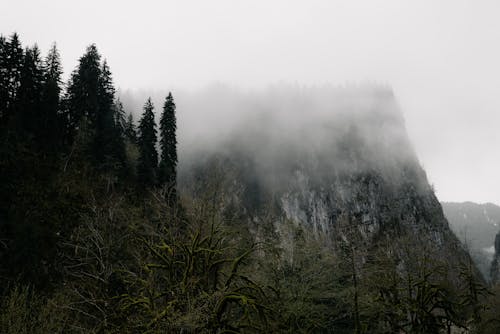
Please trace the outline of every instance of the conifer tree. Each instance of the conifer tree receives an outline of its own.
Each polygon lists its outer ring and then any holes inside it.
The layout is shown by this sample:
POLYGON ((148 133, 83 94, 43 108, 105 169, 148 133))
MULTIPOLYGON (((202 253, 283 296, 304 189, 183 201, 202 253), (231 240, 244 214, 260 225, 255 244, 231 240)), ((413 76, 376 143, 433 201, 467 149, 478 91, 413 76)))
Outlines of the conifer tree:
POLYGON ((123 105, 123 104, 119 98, 117 98, 114 104, 114 113, 113 111, 114 117, 114 121, 115 125, 119 128, 119 131, 122 137, 125 138, 125 133, 124 135, 125 129, 126 120, 125 117, 125 111, 123 105))
POLYGON ((3 40, 2 52, 1 53, 2 72, 0 80, 2 82, 0 88, 0 116, 2 119, 2 124, 8 121, 14 113, 14 104, 21 81, 21 70, 23 66, 23 61, 24 55, 20 40, 18 35, 15 33, 11 36, 9 41, 3 40))
POLYGON ((176 198, 176 177, 177 175, 176 170, 178 161, 177 156, 176 121, 176 116, 175 114, 176 108, 172 94, 169 92, 164 104, 160 122, 160 140, 161 156, 159 168, 159 184, 162 186, 166 186, 167 196, 170 203, 176 198))
POLYGON ((71 142, 80 126, 88 130, 89 138, 83 141, 91 144, 88 150, 94 163, 99 169, 109 171, 121 171, 125 162, 125 150, 120 130, 115 121, 117 112, 114 103, 115 92, 109 67, 105 60, 101 66, 100 56, 95 45, 91 45, 80 59, 78 68, 73 72, 68 89, 67 104, 66 110, 69 138, 71 142))
POLYGON ((139 181, 142 186, 154 186, 156 183, 156 172, 158 164, 158 157, 156 149, 157 133, 153 110, 154 107, 149 97, 144 107, 144 111, 139 124, 139 139, 138 137, 139 155, 138 170, 137 172, 139 181))
POLYGON ((68 85, 66 102, 67 108, 66 113, 68 128, 68 134, 70 141, 74 136, 76 131, 82 122, 88 123, 95 122, 99 107, 99 98, 98 96, 101 72, 100 65, 100 56, 95 45, 91 44, 87 49, 85 53, 79 60, 79 65, 72 74, 68 85))
POLYGON ((16 32, 11 37, 9 42, 7 45, 7 54, 6 65, 8 74, 9 82, 9 99, 11 103, 13 103, 20 85, 21 75, 21 70, 23 66, 23 61, 24 55, 21 43, 16 32))
POLYGON ((22 67, 20 73, 20 82, 18 91, 16 95, 15 106, 18 123, 16 127, 24 129, 30 136, 35 136, 38 140, 40 136, 41 120, 40 106, 44 76, 40 54, 38 47, 26 48, 22 67))
POLYGON ((4 125, 4 117, 6 114, 8 95, 8 84, 7 69, 6 65, 7 61, 7 42, 4 36, 0 35, 0 125, 4 125))
POLYGON ((101 66, 98 89, 98 109, 95 118, 95 132, 92 151, 94 157, 98 165, 105 170, 122 169, 125 159, 125 155, 124 146, 121 134, 120 124, 116 123, 118 112, 114 100, 115 89, 113 85, 110 70, 105 60, 101 66))
POLYGON ((126 120, 125 119, 124 128, 124 135, 126 139, 128 139, 131 143, 136 144, 137 142, 137 133, 136 128, 134 122, 132 113, 129 113, 126 120))
POLYGON ((44 63, 44 80, 42 89, 41 104, 42 121, 41 124, 41 145, 46 149, 55 149, 60 145, 62 137, 63 120, 60 116, 60 99, 62 80, 61 81, 62 69, 60 56, 55 43, 54 43, 48 53, 44 63))

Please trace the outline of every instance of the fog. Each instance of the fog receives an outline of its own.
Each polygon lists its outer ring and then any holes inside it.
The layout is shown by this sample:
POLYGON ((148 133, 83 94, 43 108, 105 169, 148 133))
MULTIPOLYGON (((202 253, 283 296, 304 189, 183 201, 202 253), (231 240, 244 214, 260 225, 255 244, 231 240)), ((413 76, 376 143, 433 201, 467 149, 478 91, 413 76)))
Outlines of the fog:
MULTIPOLYGON (((67 76, 75 66, 86 45, 95 42, 111 67, 116 84, 125 92, 129 90, 154 95, 172 90, 177 102, 181 136, 189 122, 192 133, 208 134, 204 130, 219 109, 229 111, 232 117, 218 117, 216 133, 222 134, 245 119, 238 100, 243 99, 251 109, 252 94, 263 96, 269 87, 278 83, 302 87, 349 86, 376 82, 391 87, 404 116, 411 141, 441 200, 452 201, 500 202, 500 158, 498 152, 500 141, 500 64, 500 3, 494 0, 474 1, 445 0, 441 1, 357 1, 226 0, 216 1, 67 1, 58 0, 47 2, 21 0, 15 1, 0 1, 0 32, 7 35, 16 30, 25 44, 37 42, 45 52, 53 41, 57 41, 67 76), (214 81, 237 91, 232 97, 206 94, 214 81), (182 116, 194 110, 195 103, 200 106, 200 117, 182 116)), ((161 108, 161 99, 157 97, 157 108, 161 108)), ((186 134, 184 145, 190 145, 186 134)), ((281 126, 293 128, 293 123, 281 126)))
MULTIPOLYGON (((227 165, 234 165, 236 170, 273 191, 285 188, 295 177, 297 173, 305 174, 314 184, 323 185, 341 177, 352 177, 360 173, 379 174, 390 184, 398 186, 409 181, 408 174, 419 175, 418 183, 427 188, 427 180, 421 178, 421 171, 412 145, 409 140, 400 108, 390 87, 370 84, 361 85, 335 86, 330 85, 314 86, 279 84, 260 89, 244 90, 227 85, 215 84, 199 90, 177 92, 177 106, 183 111, 178 113, 178 141, 180 178, 190 180, 188 174, 200 168, 208 173, 207 167, 214 162, 213 157, 227 165)), ((141 105, 147 98, 146 92, 136 92, 126 91, 119 94, 128 111, 138 118, 141 105)), ((155 92, 153 99, 159 116, 165 93, 155 92)), ((226 166, 225 171, 229 172, 231 168, 226 166)))

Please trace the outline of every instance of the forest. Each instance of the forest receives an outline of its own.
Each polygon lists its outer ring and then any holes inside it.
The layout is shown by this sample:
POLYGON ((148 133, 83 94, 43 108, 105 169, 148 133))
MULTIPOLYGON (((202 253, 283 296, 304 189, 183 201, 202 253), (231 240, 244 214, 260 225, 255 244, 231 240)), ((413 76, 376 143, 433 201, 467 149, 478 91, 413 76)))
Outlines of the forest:
MULTIPOLYGON (((163 105, 155 106, 151 99, 146 100, 138 120, 126 112, 114 86, 111 68, 93 43, 87 47, 68 81, 64 82, 60 55, 55 43, 44 56, 37 46, 23 46, 19 36, 15 33, 0 40, 0 333, 17 333, 498 333, 500 328, 500 287, 486 283, 469 256, 458 256, 452 261, 440 256, 439 245, 398 229, 368 245, 352 225, 350 216, 339 215, 338 221, 346 235, 327 241, 304 226, 282 217, 272 201, 260 212, 259 226, 248 224, 248 212, 225 202, 233 193, 222 177, 231 162, 221 157, 195 175, 191 191, 183 191, 178 185, 178 152, 176 105, 172 92, 165 96, 163 105), (279 234, 289 236, 290 243, 279 242, 279 234), (280 230, 274 229, 273 221, 280 221, 280 230)), ((359 182, 370 182, 373 176, 365 174, 359 182)))

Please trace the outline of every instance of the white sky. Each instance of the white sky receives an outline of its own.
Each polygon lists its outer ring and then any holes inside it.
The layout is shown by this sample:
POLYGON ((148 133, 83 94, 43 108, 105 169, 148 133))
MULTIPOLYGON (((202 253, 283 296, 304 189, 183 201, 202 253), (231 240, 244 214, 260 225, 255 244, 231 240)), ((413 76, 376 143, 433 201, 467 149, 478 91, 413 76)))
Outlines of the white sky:
POLYGON ((0 0, 0 34, 9 35, 16 30, 24 43, 37 43, 45 52, 53 41, 57 41, 66 73, 72 71, 88 43, 95 42, 111 67, 116 84, 123 89, 194 89, 215 81, 246 87, 263 87, 280 81, 303 84, 378 82, 391 85, 404 111, 409 132, 420 159, 441 200, 454 201, 500 202, 500 1, 422 0, 407 1, 309 0, 197 0, 162 1, 48 0, 0 0))

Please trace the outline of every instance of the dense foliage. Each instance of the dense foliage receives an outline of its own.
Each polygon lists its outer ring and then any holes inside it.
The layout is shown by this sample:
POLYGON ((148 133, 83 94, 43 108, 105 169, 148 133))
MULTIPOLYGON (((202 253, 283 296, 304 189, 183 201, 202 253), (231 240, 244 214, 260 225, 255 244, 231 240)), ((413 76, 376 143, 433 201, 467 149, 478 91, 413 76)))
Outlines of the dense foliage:
POLYGON ((148 99, 137 127, 116 98, 110 69, 94 45, 88 47, 66 86, 61 81, 61 61, 55 44, 43 61, 36 46, 23 49, 17 35, 0 38, 0 332, 5 333, 300 333, 425 333, 456 332, 493 333, 498 330, 499 298, 485 287, 470 261, 463 264, 460 277, 449 277, 449 263, 433 256, 434 250, 408 233, 395 233, 380 239, 375 247, 366 247, 346 219, 346 238, 339 238, 332 247, 303 227, 279 217, 271 208, 261 215, 264 222, 256 229, 241 213, 218 200, 225 188, 220 183, 215 164, 211 174, 201 175, 202 185, 195 197, 184 195, 176 190, 177 161, 176 108, 171 92, 166 98, 159 124, 160 159, 156 149, 158 143, 153 103, 148 99), (274 230, 272 222, 280 219, 281 232, 274 230), (278 234, 290 236, 282 243, 278 234))

